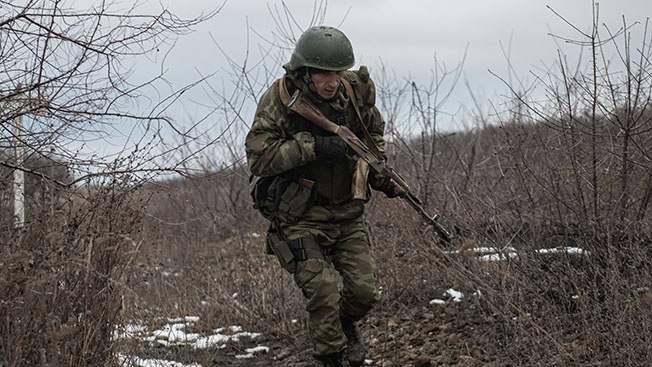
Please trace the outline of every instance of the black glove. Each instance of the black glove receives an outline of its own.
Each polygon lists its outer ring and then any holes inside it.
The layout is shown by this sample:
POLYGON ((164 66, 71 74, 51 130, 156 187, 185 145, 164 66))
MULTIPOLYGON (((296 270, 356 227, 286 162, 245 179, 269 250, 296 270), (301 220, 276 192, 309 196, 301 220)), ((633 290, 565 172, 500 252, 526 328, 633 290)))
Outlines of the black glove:
POLYGON ((375 190, 383 192, 388 198, 392 198, 406 194, 402 189, 401 191, 390 177, 375 175, 370 177, 369 183, 371 187, 375 190))
POLYGON ((345 142, 337 135, 333 136, 319 136, 314 136, 315 140, 315 153, 318 159, 334 160, 342 157, 346 155, 347 150, 347 146, 345 142))

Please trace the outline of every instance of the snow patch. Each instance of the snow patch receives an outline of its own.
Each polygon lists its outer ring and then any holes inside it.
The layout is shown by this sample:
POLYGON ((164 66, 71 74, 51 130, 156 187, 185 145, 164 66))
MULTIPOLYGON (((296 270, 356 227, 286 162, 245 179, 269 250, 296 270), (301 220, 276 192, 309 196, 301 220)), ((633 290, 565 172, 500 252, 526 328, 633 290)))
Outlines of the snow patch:
MULTIPOLYGON (((169 318, 167 323, 158 329, 150 330, 145 326, 138 324, 129 324, 118 327, 114 332, 114 340, 121 339, 139 339, 157 345, 166 347, 177 346, 187 346, 194 349, 225 348, 229 342, 237 342, 242 338, 257 339, 261 333, 243 331, 242 327, 236 326, 215 329, 210 333, 188 332, 187 329, 194 326, 201 319, 196 316, 186 316, 178 318, 169 318)), ((131 367, 201 367, 201 365, 195 364, 186 365, 178 362, 155 359, 144 359, 119 353, 118 358, 121 365, 131 367)), ((238 358, 253 358, 256 353, 268 353, 270 347, 259 345, 257 347, 245 349, 245 354, 236 356, 238 358)))

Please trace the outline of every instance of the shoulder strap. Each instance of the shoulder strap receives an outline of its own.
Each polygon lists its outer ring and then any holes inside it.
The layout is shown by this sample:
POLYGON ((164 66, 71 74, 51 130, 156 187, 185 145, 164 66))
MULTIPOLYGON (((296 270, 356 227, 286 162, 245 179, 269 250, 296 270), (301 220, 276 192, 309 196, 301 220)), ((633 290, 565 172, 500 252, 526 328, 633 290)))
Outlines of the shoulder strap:
MULTIPOLYGON (((363 120, 361 116, 360 110, 356 96, 354 90, 351 85, 349 81, 343 78, 341 81, 344 86, 346 91, 350 98, 354 108, 359 120, 362 124, 364 126, 365 126, 363 120)), ((365 129, 366 131, 366 126, 365 129)))

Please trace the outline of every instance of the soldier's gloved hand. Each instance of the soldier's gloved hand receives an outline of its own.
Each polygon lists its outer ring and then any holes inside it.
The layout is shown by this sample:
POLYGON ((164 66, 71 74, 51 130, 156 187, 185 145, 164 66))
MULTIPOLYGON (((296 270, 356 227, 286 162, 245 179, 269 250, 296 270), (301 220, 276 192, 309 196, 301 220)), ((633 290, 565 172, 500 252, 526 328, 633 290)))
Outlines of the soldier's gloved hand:
POLYGON ((370 186, 375 190, 383 192, 389 198, 393 198, 399 196, 405 196, 406 192, 400 187, 389 177, 383 176, 375 175, 370 177, 370 186))
POLYGON ((321 136, 315 135, 315 153, 318 159, 334 160, 345 156, 347 151, 347 146, 345 142, 337 135, 333 136, 321 136))

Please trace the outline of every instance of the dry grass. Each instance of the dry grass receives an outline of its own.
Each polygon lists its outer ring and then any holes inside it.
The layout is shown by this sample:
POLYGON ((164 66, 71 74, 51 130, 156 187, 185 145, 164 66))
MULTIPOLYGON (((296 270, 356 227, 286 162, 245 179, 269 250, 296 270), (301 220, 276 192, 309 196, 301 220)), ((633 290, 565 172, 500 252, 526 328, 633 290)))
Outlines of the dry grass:
MULTIPOLYGON (((378 263, 382 301, 371 317, 377 333, 388 332, 402 317, 413 314, 452 287, 467 295, 457 307, 453 321, 437 321, 453 323, 448 336, 476 329, 464 338, 465 347, 443 343, 444 352, 464 347, 499 365, 640 365, 649 359, 649 309, 652 281, 648 249, 651 237, 648 213, 641 222, 629 216, 614 218, 609 211, 619 200, 602 201, 616 195, 614 187, 604 187, 609 192, 600 195, 598 216, 583 217, 573 203, 578 190, 589 190, 589 186, 576 187, 565 145, 549 145, 555 130, 544 126, 514 125, 459 134, 441 146, 440 161, 453 167, 437 178, 429 206, 441 208, 443 222, 456 231, 457 241, 452 248, 443 247, 409 207, 377 195, 368 206, 367 220, 373 237, 373 250, 378 263), (516 249, 518 256, 499 262, 480 261, 474 254, 451 252, 466 241, 466 245, 516 249), (561 248, 572 246, 588 251, 582 254, 540 254, 535 251, 544 248, 561 248), (473 155, 478 162, 470 173, 467 165, 446 163, 473 155), (558 184, 562 179, 569 186, 552 193, 547 182, 558 184)), ((171 316, 198 314, 206 325, 236 325, 295 341, 297 354, 306 346, 293 319, 305 323, 301 297, 290 276, 278 267, 275 259, 264 254, 262 235, 266 228, 264 219, 250 207, 246 173, 237 169, 196 181, 173 182, 155 194, 145 222, 146 240, 138 260, 139 274, 148 274, 148 283, 140 283, 133 302, 139 310, 156 308, 156 313, 171 316)), ((640 207, 647 188, 634 185, 629 198, 636 198, 631 207, 640 207)), ((403 347, 387 345, 384 354, 401 356, 403 347)), ((619 182, 617 177, 602 177, 600 182, 619 182)), ((641 169, 634 173, 644 178, 648 171, 641 169)), ((128 315, 139 315, 132 308, 128 315)))
MULTIPOLYGON (((428 210, 438 209, 444 225, 453 231, 458 241, 449 248, 443 247, 410 208, 378 196, 369 203, 366 217, 371 233, 383 298, 364 326, 376 360, 383 366, 438 365, 481 366, 648 366, 652 339, 652 268, 650 248, 652 241, 652 155, 650 151, 652 117, 649 43, 645 43, 637 64, 622 56, 624 73, 613 73, 597 53, 588 73, 570 76, 567 64, 558 65, 562 74, 539 76, 550 99, 542 104, 517 98, 510 114, 480 128, 442 137, 424 134, 420 139, 394 139, 389 160, 412 185, 428 210), (519 255, 492 262, 482 261, 469 250, 476 246, 491 247, 505 254, 513 250, 519 255), (465 295, 462 301, 437 309, 428 304, 452 287, 465 295), (540 254, 537 249, 582 247, 584 254, 540 254)), ((160 349, 144 343, 116 342, 111 337, 116 324, 135 323, 161 324, 166 317, 199 315, 201 331, 234 324, 263 333, 302 358, 309 359, 301 294, 289 276, 264 251, 265 221, 251 206, 246 168, 235 168, 193 179, 160 182, 135 189, 120 178, 96 187, 58 193, 56 199, 31 203, 26 231, 14 231, 6 209, 0 217, 0 366, 114 366, 117 351, 144 356, 171 356, 180 361, 213 364, 217 350, 160 349)), ((9 179, 0 179, 0 198, 8 198, 9 179)), ((416 89, 410 92, 428 97, 436 94, 416 89)), ((598 36, 585 43, 597 46, 598 36)), ((433 112, 424 110, 420 118, 433 112)))
MULTIPOLYGON (((447 167, 434 183, 428 208, 440 207, 443 223, 453 229, 458 241, 450 248, 443 247, 407 205, 378 196, 369 204, 366 218, 373 237, 373 251, 378 263, 382 301, 370 317, 373 328, 366 331, 382 336, 410 318, 431 314, 427 303, 452 287, 466 295, 463 301, 441 315, 430 315, 430 333, 400 342, 385 341, 377 352, 400 365, 405 344, 420 342, 433 347, 451 364, 459 363, 456 350, 468 349, 469 356, 501 365, 641 365, 650 358, 647 346, 652 339, 649 314, 652 285, 649 248, 651 233, 649 213, 638 219, 648 187, 641 184, 629 186, 631 205, 626 206, 623 217, 614 217, 609 209, 617 205, 618 171, 599 180, 616 183, 599 194, 598 215, 583 216, 573 204, 578 190, 590 190, 590 186, 576 187, 565 145, 549 145, 555 130, 541 126, 512 125, 459 134, 441 145, 440 162, 447 167), (498 262, 480 261, 468 251, 461 254, 452 251, 464 243, 468 246, 514 247, 519 256, 498 262), (537 254, 536 249, 577 245, 590 252, 583 255, 537 254), (527 144, 519 137, 519 153, 512 137, 528 135, 527 144), (559 185, 562 180, 568 184, 553 193, 547 185, 559 185), (474 155, 474 169, 460 163, 474 155), (531 152, 548 149, 544 156, 531 152)), ((30 217, 35 219, 19 237, 4 216, 3 259, 0 269, 2 366, 111 365, 117 347, 128 353, 209 364, 217 351, 203 352, 180 348, 164 351, 139 344, 115 344, 111 337, 114 325, 131 322, 162 323, 162 317, 200 316, 199 329, 210 330, 220 326, 239 325, 288 342, 297 354, 306 349, 303 301, 291 278, 264 252, 263 237, 267 224, 251 206, 245 170, 230 170, 199 179, 161 183, 133 192, 127 186, 61 193, 55 205, 33 206, 30 217)), ((644 167, 631 173, 630 180, 643 184, 648 171, 644 167)))
POLYGON ((61 192, 45 206, 31 205, 27 213, 30 220, 24 230, 14 230, 9 216, 3 216, 2 247, 3 254, 0 269, 0 331, 0 365, 9 366, 109 365, 113 359, 111 337, 121 309, 122 297, 126 287, 124 270, 136 252, 135 242, 131 238, 131 231, 139 222, 140 216, 127 197, 117 197, 115 191, 106 188, 85 192, 78 191, 61 192))

